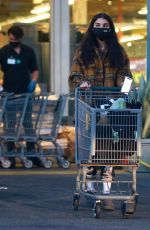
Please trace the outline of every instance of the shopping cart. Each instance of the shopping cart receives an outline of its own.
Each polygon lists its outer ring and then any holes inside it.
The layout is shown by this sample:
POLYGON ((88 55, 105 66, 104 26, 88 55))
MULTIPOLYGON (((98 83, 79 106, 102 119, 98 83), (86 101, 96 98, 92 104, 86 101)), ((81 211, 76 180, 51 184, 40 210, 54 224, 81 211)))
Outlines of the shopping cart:
POLYGON ((51 99, 52 93, 46 93, 44 94, 36 95, 32 94, 12 95, 7 101, 3 110, 3 125, 0 130, 1 136, 1 143, 2 149, 1 153, 2 165, 4 168, 8 168, 12 165, 8 158, 15 157, 19 158, 23 164, 27 168, 32 168, 33 165, 32 158, 37 157, 45 168, 52 168, 52 161, 47 158, 50 156, 55 156, 58 164, 65 168, 69 167, 69 162, 63 158, 64 153, 63 149, 57 142, 57 138, 58 130, 60 126, 63 114, 65 108, 66 96, 64 95, 60 95, 59 98, 51 99), (15 149, 12 151, 8 151, 7 147, 9 143, 13 143, 11 142, 15 143, 15 149), (44 147, 43 142, 49 142, 53 144, 53 146, 44 147), (28 145, 34 146, 34 149, 28 149, 28 145))
POLYGON ((12 94, 12 93, 1 92, 0 95, 0 161, 2 164, 3 166, 3 162, 5 162, 5 164, 9 164, 9 162, 3 160, 5 159, 2 157, 2 155, 3 147, 1 139, 1 131, 2 131, 4 126, 3 121, 4 113, 6 106, 6 104, 9 98, 12 94))
POLYGON ((23 128, 23 124, 25 115, 27 108, 28 102, 31 96, 31 94, 25 94, 19 95, 9 94, 2 109, 3 116, 2 117, 2 124, 0 127, 1 148, 1 163, 4 168, 9 168, 11 165, 11 161, 7 160, 9 159, 7 158, 18 157, 22 160, 25 165, 28 164, 28 163, 21 152, 20 151, 20 136, 23 128), (11 151, 8 151, 7 147, 6 146, 10 144, 15 142, 16 148, 11 151))
MULTIPOLYGON (((32 142, 36 144, 36 148, 34 152, 28 152, 24 147, 23 151, 25 156, 32 159, 32 157, 39 157, 43 166, 46 168, 52 168, 52 161, 48 158, 53 156, 56 160, 59 166, 61 166, 64 168, 68 168, 70 164, 69 161, 64 159, 64 149, 57 141, 58 132, 60 127, 65 108, 66 100, 67 95, 60 95, 56 98, 51 93, 46 95, 41 95, 32 97, 28 104, 28 109, 26 112, 25 120, 26 132, 21 134, 21 139, 26 142, 32 142), (30 113, 32 113, 32 124, 31 126, 30 113)), ((30 167, 32 166, 27 166, 30 167)))
POLYGON ((100 217, 102 201, 107 199, 121 201, 121 209, 123 216, 127 217, 134 213, 136 207, 138 196, 136 189, 136 171, 138 166, 141 153, 141 108, 133 109, 130 100, 129 95, 120 92, 120 88, 102 88, 94 87, 88 90, 83 90, 79 88, 76 89, 75 98, 75 107, 76 115, 75 113, 76 136, 76 163, 78 166, 78 173, 76 179, 76 189, 74 193, 73 200, 74 210, 78 210, 80 202, 80 196, 82 195, 94 201, 94 217, 98 218, 100 217), (89 180, 87 177, 87 166, 94 166, 98 169, 105 166, 121 167, 131 169, 129 175, 131 179, 128 177, 124 179, 123 175, 117 175, 113 181, 108 180, 96 175, 96 179, 92 180, 95 190, 92 192, 88 192, 87 187, 89 180), (112 184, 111 194, 107 195, 103 194, 103 189, 104 183, 109 186, 110 181, 112 184), (110 102, 119 100, 121 101, 120 108, 112 109, 111 108, 110 102))

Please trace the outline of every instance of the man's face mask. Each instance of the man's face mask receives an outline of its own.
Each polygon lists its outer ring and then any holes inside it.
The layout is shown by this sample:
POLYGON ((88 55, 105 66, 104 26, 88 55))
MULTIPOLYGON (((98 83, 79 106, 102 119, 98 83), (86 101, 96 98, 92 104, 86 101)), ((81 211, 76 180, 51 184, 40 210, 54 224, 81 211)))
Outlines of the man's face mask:
POLYGON ((110 28, 93 28, 93 32, 96 37, 100 40, 103 41, 107 39, 109 37, 111 30, 110 28))
POLYGON ((10 45, 14 48, 19 47, 17 46, 21 43, 18 41, 14 42, 10 41, 10 45))

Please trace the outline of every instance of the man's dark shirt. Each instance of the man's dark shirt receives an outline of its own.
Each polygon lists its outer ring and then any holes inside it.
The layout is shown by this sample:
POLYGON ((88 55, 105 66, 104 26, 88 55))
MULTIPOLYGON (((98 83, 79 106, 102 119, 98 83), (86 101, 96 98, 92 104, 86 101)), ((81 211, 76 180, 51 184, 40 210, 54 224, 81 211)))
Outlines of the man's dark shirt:
POLYGON ((27 92, 27 88, 29 83, 31 79, 31 73, 36 70, 38 69, 37 66, 36 57, 34 52, 33 49, 26 45, 22 44, 21 45, 21 50, 19 54, 18 55, 10 44, 8 44, 0 49, 0 58, 1 70, 3 71, 4 75, 3 79, 4 83, 3 85, 4 89, 4 91, 18 93, 23 93, 27 92))

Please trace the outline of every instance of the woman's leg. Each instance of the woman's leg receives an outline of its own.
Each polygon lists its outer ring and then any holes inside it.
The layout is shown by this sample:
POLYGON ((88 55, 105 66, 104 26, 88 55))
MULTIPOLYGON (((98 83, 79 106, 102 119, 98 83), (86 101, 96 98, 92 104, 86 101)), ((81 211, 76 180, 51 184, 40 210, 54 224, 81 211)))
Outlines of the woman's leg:
MULTIPOLYGON (((102 176, 103 184, 103 193, 104 195, 108 195, 109 196, 111 192, 111 188, 113 177, 114 172, 113 171, 113 167, 111 166, 105 166, 103 170, 103 172, 101 176, 102 176)), ((108 197, 108 199, 106 200, 104 200, 103 204, 103 208, 104 210, 113 211, 115 208, 113 201, 108 197)))

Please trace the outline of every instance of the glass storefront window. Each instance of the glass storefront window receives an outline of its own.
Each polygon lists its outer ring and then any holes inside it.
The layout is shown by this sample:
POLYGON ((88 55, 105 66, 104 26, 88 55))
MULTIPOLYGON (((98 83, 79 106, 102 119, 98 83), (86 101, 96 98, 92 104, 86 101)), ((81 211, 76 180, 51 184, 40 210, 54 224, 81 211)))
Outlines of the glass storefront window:
MULTIPOLYGON (((19 24, 23 29, 25 34, 23 40, 24 43, 31 46, 35 50, 37 57, 40 75, 39 73, 39 81, 43 83, 49 83, 49 62, 50 64, 49 57, 49 32, 50 4, 50 0, 0 0, 0 13, 1 11, 0 18, 0 47, 4 46, 8 41, 7 36, 7 32, 8 28, 15 24, 19 24)), ((0 71, 0 78, 2 78, 2 74, 0 71)))
POLYGON ((79 44, 82 39, 92 17, 96 14, 100 12, 104 12, 110 15, 114 21, 116 30, 121 44, 126 50, 130 58, 131 68, 133 76, 138 87, 140 79, 142 75, 146 80, 146 50, 147 28, 147 20, 146 16, 147 12, 147 5, 146 0, 137 0, 135 5, 131 0, 107 0, 109 1, 103 0, 73 0, 70 9, 70 13, 71 21, 70 19, 71 35, 71 61, 75 50, 79 44))

